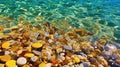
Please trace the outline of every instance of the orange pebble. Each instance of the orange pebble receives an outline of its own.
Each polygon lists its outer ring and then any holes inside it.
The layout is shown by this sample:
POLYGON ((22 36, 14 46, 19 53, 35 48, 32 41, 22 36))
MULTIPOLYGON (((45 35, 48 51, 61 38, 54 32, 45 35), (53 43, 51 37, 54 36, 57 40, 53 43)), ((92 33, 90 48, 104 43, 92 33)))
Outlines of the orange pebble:
POLYGON ((1 61, 5 62, 11 60, 11 56, 9 55, 3 55, 5 56, 1 56, 0 59, 1 61))

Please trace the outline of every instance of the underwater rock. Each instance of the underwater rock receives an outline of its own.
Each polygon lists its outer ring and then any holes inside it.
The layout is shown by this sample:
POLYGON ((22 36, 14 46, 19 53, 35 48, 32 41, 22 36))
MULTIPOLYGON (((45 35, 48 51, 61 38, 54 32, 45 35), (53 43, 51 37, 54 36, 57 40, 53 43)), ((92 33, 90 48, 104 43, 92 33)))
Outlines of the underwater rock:
POLYGON ((90 62, 84 62, 79 65, 82 67, 90 67, 90 62))
POLYGON ((19 65, 23 65, 27 63, 27 59, 24 57, 19 57, 17 60, 17 64, 19 65))
POLYGON ((68 50, 72 50, 72 47, 68 45, 64 45, 64 47, 63 45, 64 49, 68 50))
POLYGON ((31 56, 31 61, 34 62, 36 62, 38 60, 38 56, 33 56, 32 58, 31 56))
POLYGON ((105 50, 115 52, 117 49, 115 45, 108 43, 107 43, 105 47, 105 50))

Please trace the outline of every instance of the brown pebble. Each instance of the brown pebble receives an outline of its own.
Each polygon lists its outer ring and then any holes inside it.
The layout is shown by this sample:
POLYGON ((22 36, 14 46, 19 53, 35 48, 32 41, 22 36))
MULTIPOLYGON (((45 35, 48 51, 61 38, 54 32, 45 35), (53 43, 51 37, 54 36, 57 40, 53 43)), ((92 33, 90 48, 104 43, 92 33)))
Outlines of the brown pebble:
POLYGON ((69 62, 70 61, 66 59, 62 61, 63 66, 64 65, 67 65, 69 62))
POLYGON ((94 64, 98 61, 94 58, 90 58, 89 61, 93 64, 94 64))
POLYGON ((30 33, 29 32, 25 32, 24 34, 23 32, 23 36, 27 38, 31 37, 30 36, 30 33))
POLYGON ((72 57, 73 53, 68 51, 66 54, 66 55, 70 57, 71 55, 72 57))

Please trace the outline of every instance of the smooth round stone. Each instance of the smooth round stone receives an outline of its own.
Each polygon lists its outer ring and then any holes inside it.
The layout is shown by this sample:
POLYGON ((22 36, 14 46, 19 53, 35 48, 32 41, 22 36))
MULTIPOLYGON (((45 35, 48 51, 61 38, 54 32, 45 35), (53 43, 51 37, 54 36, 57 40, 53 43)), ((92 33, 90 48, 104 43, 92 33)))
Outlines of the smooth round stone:
POLYGON ((36 55, 40 55, 40 52, 35 50, 31 51, 36 55))
POLYGON ((116 46, 115 46, 111 44, 107 44, 105 47, 106 52, 107 51, 109 51, 113 52, 117 50, 116 46))
POLYGON ((5 67, 5 64, 0 64, 0 67, 5 67))
POLYGON ((35 55, 32 53, 27 53, 23 56, 31 58, 32 57, 35 55))
POLYGON ((54 41, 51 39, 49 39, 48 42, 51 43, 54 41))
POLYGON ((31 56, 31 61, 34 62, 35 62, 39 59, 38 58, 37 56, 33 56, 32 58, 31 56))
POLYGON ((116 60, 118 57, 115 55, 111 55, 109 58, 109 59, 114 60, 116 60))
POLYGON ((89 61, 93 64, 97 62, 96 58, 90 58, 89 61))
POLYGON ((104 51, 103 50, 102 55, 111 55, 113 53, 110 51, 104 51))
POLYGON ((114 62, 108 62, 108 63, 110 66, 111 67, 120 67, 114 62))
POLYGON ((6 67, 16 67, 16 61, 14 60, 10 60, 5 63, 6 65, 6 67))
POLYGON ((79 65, 82 67, 90 67, 90 62, 84 62, 79 65))
POLYGON ((10 53, 10 51, 5 51, 5 55, 9 55, 10 53))
POLYGON ((46 63, 42 62, 43 63, 40 63, 38 67, 46 67, 46 63))
POLYGON ((46 66, 47 67, 51 67, 53 65, 51 63, 47 63, 46 66))
POLYGON ((64 46, 63 45, 64 49, 68 50, 72 50, 72 47, 70 46, 64 46))
POLYGON ((33 49, 34 48, 38 48, 42 47, 43 44, 38 42, 36 42, 32 44, 33 49))
POLYGON ((4 56, 0 56, 0 60, 3 62, 6 62, 12 59, 13 58, 9 55, 2 55, 4 56))
POLYGON ((10 47, 10 43, 7 41, 8 42, 4 42, 2 45, 2 48, 8 49, 10 47))
POLYGON ((23 65, 27 63, 27 59, 24 57, 19 57, 17 60, 17 64, 19 65, 23 65))
POLYGON ((84 57, 88 57, 87 56, 85 53, 81 52, 80 51, 80 55, 84 57))

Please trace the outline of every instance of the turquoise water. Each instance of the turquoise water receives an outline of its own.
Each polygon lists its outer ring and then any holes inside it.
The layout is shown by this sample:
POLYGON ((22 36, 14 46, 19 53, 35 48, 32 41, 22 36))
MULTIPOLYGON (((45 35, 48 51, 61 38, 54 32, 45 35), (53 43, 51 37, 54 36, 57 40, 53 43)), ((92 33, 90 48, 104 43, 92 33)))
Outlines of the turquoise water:
POLYGON ((65 27, 64 22, 69 24, 73 26, 71 27, 78 28, 83 28, 88 30, 92 32, 95 36, 100 37, 114 37, 116 42, 118 42, 120 43, 120 7, 120 0, 0 0, 0 23, 4 25, 5 27, 9 27, 11 25, 8 25, 9 23, 13 25, 16 25, 18 22, 18 18, 22 18, 27 21, 23 23, 30 23, 34 26, 42 24, 47 22, 51 23, 55 23, 57 27, 65 29, 68 29, 68 26, 66 26, 65 27), (11 21, 8 21, 4 20, 4 17, 12 18, 15 20, 11 21), (62 22, 64 23, 61 23, 62 22), (7 25, 9 26, 6 26, 7 25))

